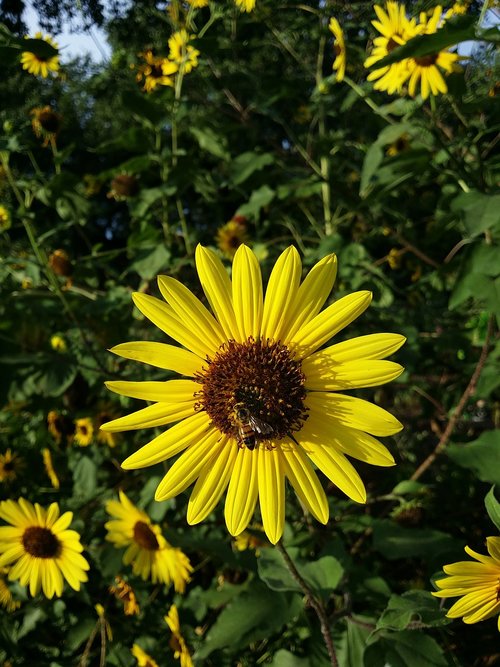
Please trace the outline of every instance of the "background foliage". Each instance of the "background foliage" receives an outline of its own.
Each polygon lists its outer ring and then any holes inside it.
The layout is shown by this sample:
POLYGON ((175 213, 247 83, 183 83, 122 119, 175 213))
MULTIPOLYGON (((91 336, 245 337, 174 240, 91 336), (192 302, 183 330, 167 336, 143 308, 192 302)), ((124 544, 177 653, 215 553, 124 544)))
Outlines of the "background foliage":
MULTIPOLYGON (((197 243, 217 247, 217 231, 236 215, 242 231, 268 274, 278 254, 292 242, 299 248, 306 268, 332 250, 339 256, 339 274, 333 298, 361 288, 375 292, 368 312, 348 328, 347 337, 379 331, 402 332, 409 340, 397 357, 407 371, 388 387, 358 393, 393 411, 406 428, 389 443, 398 465, 392 469, 360 467, 370 495, 366 507, 350 502, 332 486, 328 489, 332 518, 326 527, 311 522, 291 497, 284 540, 300 571, 327 608, 342 666, 492 665, 499 658, 495 620, 471 626, 449 621, 431 593, 431 579, 447 563, 462 559, 465 543, 484 554, 484 537, 498 533, 485 509, 484 496, 498 483, 499 351, 494 342, 500 314, 498 152, 498 76, 491 42, 476 42, 462 70, 447 78, 449 94, 427 101, 374 92, 363 67, 368 41, 374 37, 372 2, 258 2, 254 13, 242 13, 228 0, 192 13, 178 3, 135 2, 128 8, 89 3, 86 19, 105 26, 113 50, 110 60, 97 65, 85 60, 67 62, 57 77, 41 79, 24 72, 12 50, 1 60, 2 123, 0 197, 12 220, 0 233, 1 351, 0 454, 9 448, 25 462, 13 479, 0 482, 1 497, 21 497, 73 511, 91 567, 89 581, 79 594, 66 588, 62 600, 31 599, 18 585, 10 588, 22 607, 0 619, 0 655, 6 665, 98 665, 103 639, 94 605, 102 604, 114 638, 106 641, 106 664, 126 667, 136 663, 129 650, 136 641, 162 665, 175 664, 163 615, 174 600, 178 605, 184 635, 197 664, 304 667, 328 664, 317 621, 280 557, 256 527, 261 549, 237 551, 224 526, 221 508, 199 527, 185 525, 186 494, 160 505, 152 499, 163 468, 123 472, 119 463, 146 440, 143 430, 118 436, 113 447, 98 437, 98 424, 139 407, 137 402, 110 394, 103 386, 104 379, 165 379, 165 373, 115 358, 105 350, 127 340, 159 340, 160 333, 132 307, 131 291, 157 293, 155 278, 160 272, 176 277, 200 295, 192 254, 197 243), (105 503, 120 487, 163 528, 168 540, 188 553, 196 570, 184 596, 140 580, 121 564, 121 553, 104 541, 105 503), (184 77, 181 91, 165 86, 147 96, 135 79, 140 53, 151 47, 166 54, 168 37, 187 22, 200 54, 198 67, 184 77), (335 14, 346 32, 348 82, 337 83, 332 75, 333 49, 327 23, 335 14), (118 572, 126 576, 138 596, 142 614, 129 617, 108 590, 118 572), (33 134, 31 110, 48 105, 61 116, 61 130, 49 142, 33 134), (95 430, 87 448, 74 441, 75 419, 89 418, 95 430), (41 449, 50 449, 61 487, 53 488, 43 466, 41 449), (46 422, 52 410, 59 414, 62 436, 55 439, 46 422), (442 448, 430 467, 417 470, 441 441, 442 448), (116 192, 125 174, 128 192, 116 192)), ((66 19, 64 4, 39 3, 47 29, 66 19)), ((468 7, 469 35, 476 30, 481 4, 468 7)), ((6 26, 20 31, 19 12, 4 9, 6 26)), ((492 518, 500 512, 493 492, 487 502, 492 518)), ((408 8, 414 15, 431 4, 411 2, 408 8)), ((14 43, 5 31, 2 43, 14 43)))

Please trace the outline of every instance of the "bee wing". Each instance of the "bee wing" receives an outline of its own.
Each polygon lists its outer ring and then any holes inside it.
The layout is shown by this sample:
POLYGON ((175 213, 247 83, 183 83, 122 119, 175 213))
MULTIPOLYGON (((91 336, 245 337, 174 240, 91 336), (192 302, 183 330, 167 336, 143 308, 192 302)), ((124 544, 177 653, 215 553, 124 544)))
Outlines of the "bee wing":
POLYGON ((249 423, 254 431, 254 432, 258 433, 262 435, 272 435, 273 431, 272 427, 258 418, 251 416, 249 419, 249 423))

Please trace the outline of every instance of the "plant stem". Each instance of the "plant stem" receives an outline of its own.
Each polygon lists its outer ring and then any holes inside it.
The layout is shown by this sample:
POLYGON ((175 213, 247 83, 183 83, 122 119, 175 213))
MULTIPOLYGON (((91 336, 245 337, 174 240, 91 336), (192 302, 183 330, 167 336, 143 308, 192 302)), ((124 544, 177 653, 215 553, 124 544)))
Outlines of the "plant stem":
POLYGON ((300 574, 283 544, 281 539, 275 546, 282 556, 289 571, 293 578, 298 584, 304 592, 308 605, 312 607, 319 619, 322 633, 328 653, 332 667, 338 667, 338 663, 327 617, 325 609, 321 601, 317 599, 310 587, 300 574))
POLYGON ((396 124, 396 121, 391 118, 388 114, 381 110, 379 106, 364 92, 362 88, 348 77, 345 75, 343 81, 349 85, 354 92, 356 92, 361 99, 378 115, 382 117, 384 120, 390 124, 396 124))

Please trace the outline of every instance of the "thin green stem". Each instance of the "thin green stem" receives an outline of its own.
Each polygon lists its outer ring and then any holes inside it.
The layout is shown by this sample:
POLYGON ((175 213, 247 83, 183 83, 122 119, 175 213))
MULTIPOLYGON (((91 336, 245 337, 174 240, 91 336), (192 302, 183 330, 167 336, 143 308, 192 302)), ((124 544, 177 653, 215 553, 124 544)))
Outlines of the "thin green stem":
POLYGON ((378 115, 384 119, 387 123, 392 124, 396 124, 396 121, 380 108, 362 88, 348 77, 345 75, 343 81, 349 85, 354 92, 356 92, 361 99, 378 115))
POLYGON ((338 667, 338 662, 328 621, 325 609, 321 601, 317 599, 310 587, 300 574, 283 544, 281 539, 275 546, 281 554, 290 573, 293 578, 304 592, 308 604, 316 613, 320 622, 321 629, 332 667, 338 667))
MULTIPOLYGON (((330 174, 330 161, 329 156, 322 154, 320 158, 320 168, 322 180, 321 188, 323 208, 324 225, 325 235, 329 236, 333 232, 331 221, 331 191, 329 178, 330 174)), ((326 37, 322 29, 322 19, 320 16, 320 35, 317 58, 315 78, 317 87, 319 90, 323 79, 324 49, 326 41, 326 37)), ((324 102, 320 97, 319 107, 318 128, 318 135, 321 152, 323 151, 324 139, 326 135, 326 116, 324 102)))

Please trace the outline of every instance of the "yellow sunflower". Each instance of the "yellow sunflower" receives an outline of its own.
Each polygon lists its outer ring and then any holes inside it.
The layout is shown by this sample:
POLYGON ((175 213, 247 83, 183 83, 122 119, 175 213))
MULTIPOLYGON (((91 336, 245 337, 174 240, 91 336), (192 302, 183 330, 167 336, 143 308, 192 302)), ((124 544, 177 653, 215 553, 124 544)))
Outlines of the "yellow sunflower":
POLYGON ((237 7, 239 7, 240 11, 249 13, 253 11, 255 7, 256 3, 256 0, 235 0, 235 3, 237 7))
MULTIPOLYGON (((378 20, 373 20, 372 24, 380 34, 373 42, 373 48, 369 56, 365 61, 364 65, 367 69, 389 54, 397 47, 406 43, 409 39, 417 34, 415 19, 409 20, 406 15, 405 5, 389 0, 384 9, 378 5, 373 6, 378 20)), ((391 65, 376 69, 369 73, 367 79, 375 82, 373 87, 377 90, 384 90, 391 94, 400 91, 408 75, 408 61, 406 59, 391 65)))
MULTIPOLYGON (((479 562, 463 561, 443 566, 443 571, 449 576, 434 582, 441 590, 432 593, 435 597, 445 598, 461 596, 460 600, 456 601, 447 612, 447 617, 452 618, 462 617, 464 623, 471 624, 482 621, 494 616, 500 612, 500 537, 488 537, 486 541, 489 557, 478 553, 465 546, 466 553, 479 562)), ((498 620, 498 629, 500 632, 500 614, 498 620)))
MULTIPOLYGON (((424 100, 431 94, 435 96, 441 93, 446 93, 448 89, 442 73, 449 74, 460 69, 456 64, 459 58, 458 54, 444 50, 437 53, 408 59, 408 93, 414 98, 418 93, 418 86, 420 81, 420 92, 424 100)), ((437 5, 430 16, 422 12, 420 16, 420 22, 417 27, 418 34, 434 34, 442 24, 442 8, 437 5)))
MULTIPOLYGON (((30 51, 23 51, 21 55, 21 61, 23 69, 27 70, 31 74, 44 78, 48 78, 49 72, 57 73, 60 67, 58 54, 47 58, 44 58, 30 51)), ((44 36, 40 31, 35 34, 35 39, 41 39, 49 44, 56 49, 58 49, 57 43, 48 35, 44 36)))
POLYGON ((78 445, 82 447, 86 447, 92 442, 94 430, 92 420, 89 418, 80 418, 74 421, 75 427, 74 438, 74 442, 78 445))
POLYGON ((172 77, 178 70, 178 66, 166 58, 159 56, 155 56, 151 50, 140 54, 145 62, 137 67, 136 81, 141 82, 144 78, 144 83, 143 88, 145 92, 150 93, 159 86, 168 86, 173 87, 175 81, 172 77))
POLYGON ((193 663, 188 649, 184 639, 180 631, 180 622, 176 605, 172 605, 169 610, 168 614, 164 618, 172 633, 170 644, 171 649, 174 651, 174 657, 179 659, 181 667, 193 667, 193 663))
POLYGON ((19 580, 22 585, 29 585, 30 594, 34 596, 42 589, 45 596, 50 599, 55 595, 60 598, 65 579, 75 591, 80 590, 81 583, 87 581, 88 561, 80 554, 83 550, 78 532, 68 529, 73 516, 72 512, 67 512, 59 516, 59 508, 57 503, 52 503, 47 510, 37 504, 33 505, 21 497, 18 502, 8 500, 0 502, 0 517, 11 525, 0 527, 0 566, 11 566, 7 577, 10 581, 19 580))
POLYGON ((356 502, 366 503, 366 492, 362 480, 346 456, 379 466, 394 466, 392 454, 373 436, 388 436, 401 431, 401 423, 382 408, 338 391, 381 385, 401 375, 402 366, 382 359, 401 347, 406 338, 397 334, 370 334, 320 349, 325 343, 364 312, 373 297, 369 291, 359 291, 339 299, 321 311, 335 281, 337 261, 331 254, 315 265, 300 285, 302 269, 298 251, 292 246, 281 254, 271 273, 264 297, 259 261, 247 246, 240 246, 234 257, 231 281, 216 253, 198 245, 195 258, 201 284, 214 315, 178 280, 161 275, 157 283, 166 302, 140 292, 132 295, 139 310, 162 330, 185 347, 142 341, 121 344, 110 350, 118 355, 178 373, 186 377, 163 382, 108 381, 107 387, 118 394, 155 402, 150 406, 100 427, 113 432, 177 423, 127 458, 121 466, 126 469, 145 468, 182 453, 162 480, 155 494, 158 501, 176 496, 196 481, 187 510, 188 523, 197 524, 211 513, 226 490, 225 517, 228 530, 234 537, 244 531, 251 519, 259 497, 263 527, 272 544, 283 535, 285 508, 285 477, 289 480, 303 505, 322 523, 328 523, 328 502, 313 465, 356 502))
POLYGON ((11 613, 16 610, 21 606, 21 601, 15 600, 8 586, 4 577, 8 572, 8 568, 0 568, 0 606, 7 610, 7 612, 11 613))
POLYGON ((0 231, 4 231, 8 230, 11 226, 12 222, 11 221, 11 215, 8 209, 4 205, 0 205, 0 231))
POLYGON ((109 588, 110 593, 114 595, 116 599, 122 601, 125 615, 138 615, 140 612, 140 608, 134 591, 132 588, 121 576, 117 575, 115 578, 115 584, 109 588))
POLYGON ((232 219, 217 230, 216 239, 217 245, 222 252, 227 256, 231 258, 233 257, 238 247, 247 240, 247 234, 246 217, 235 215, 232 219))
POLYGON ((188 43, 194 38, 194 35, 189 35, 185 29, 182 29, 172 34, 168 41, 169 51, 169 61, 175 64, 177 69, 183 68, 184 73, 188 73, 192 71, 192 69, 198 66, 198 57, 201 53, 188 43))
POLYGON ((138 667, 158 667, 158 663, 137 644, 134 644, 131 650, 133 656, 136 658, 138 667))
POLYGON ((47 105, 43 107, 35 107, 29 112, 33 116, 32 121, 32 127, 36 137, 44 139, 44 146, 47 146, 51 140, 55 138, 60 129, 62 121, 62 116, 53 110, 50 106, 47 105))
POLYGON ((346 52, 344 34, 342 29, 337 19, 335 18, 331 18, 329 24, 329 29, 334 36, 334 48, 335 58, 332 67, 337 73, 336 79, 338 82, 342 81, 345 75, 346 61, 346 52))
POLYGON ((0 482, 4 482, 9 483, 15 480, 20 469, 22 469, 24 462, 17 454, 13 453, 9 447, 4 454, 0 454, 0 482))
POLYGON ((48 448, 42 448, 42 456, 45 469, 46 473, 49 478, 52 485, 55 489, 59 489, 60 485, 59 479, 53 465, 51 453, 48 448))
POLYGON ((205 7, 209 5, 209 0, 188 0, 188 4, 192 6, 194 8, 201 8, 205 7))
POLYGON ((110 500, 106 502, 106 511, 115 518, 104 524, 108 532, 106 539, 111 542, 117 547, 128 547, 123 557, 123 562, 127 565, 132 564, 133 572, 144 580, 151 578, 153 583, 173 584, 177 592, 184 592, 186 583, 190 580, 189 575, 192 571, 192 567, 188 558, 179 548, 174 548, 165 540, 158 525, 153 524, 147 514, 135 506, 121 490, 119 494, 120 501, 110 500))

